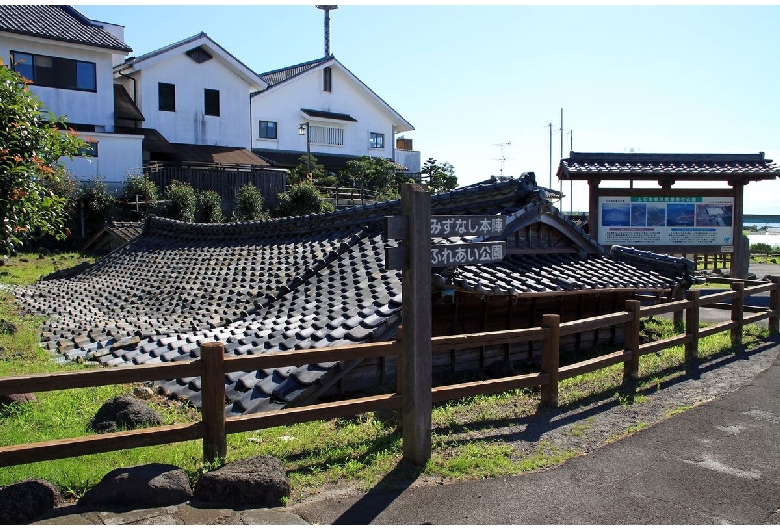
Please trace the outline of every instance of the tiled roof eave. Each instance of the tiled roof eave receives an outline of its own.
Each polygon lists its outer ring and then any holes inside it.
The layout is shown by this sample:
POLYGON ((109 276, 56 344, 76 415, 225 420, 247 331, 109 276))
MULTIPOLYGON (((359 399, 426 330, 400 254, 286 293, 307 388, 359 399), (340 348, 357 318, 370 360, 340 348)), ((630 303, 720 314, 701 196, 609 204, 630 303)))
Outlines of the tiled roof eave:
POLYGON ((132 48, 128 46, 116 46, 105 44, 87 42, 77 39, 71 39, 47 35, 45 36, 31 32, 19 31, 5 29, 0 31, 0 33, 5 32, 53 41, 65 43, 104 49, 126 53, 132 52, 132 48))

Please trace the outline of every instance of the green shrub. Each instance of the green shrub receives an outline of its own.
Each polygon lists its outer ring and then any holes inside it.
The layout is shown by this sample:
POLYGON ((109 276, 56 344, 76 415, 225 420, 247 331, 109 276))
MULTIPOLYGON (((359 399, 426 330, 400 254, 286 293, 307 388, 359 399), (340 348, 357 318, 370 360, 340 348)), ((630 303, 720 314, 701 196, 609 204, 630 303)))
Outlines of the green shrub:
POLYGON ((258 189, 250 184, 246 184, 237 191, 235 201, 235 208, 233 214, 234 221, 241 221, 264 220, 268 218, 268 213, 263 210, 264 202, 262 195, 258 189))
POLYGON ((108 187, 101 177, 92 177, 86 182, 82 183, 78 194, 78 198, 85 214, 86 222, 89 227, 89 231, 94 232, 102 228, 104 222, 107 215, 113 208, 115 203, 115 199, 108 190, 108 187))
POLYGON ((279 204, 276 211, 277 215, 281 217, 288 216, 295 216, 324 213, 334 211, 333 205, 321 195, 318 189, 312 184, 308 182, 303 182, 294 185, 286 192, 279 195, 279 204))
POLYGON ((193 222, 195 218, 196 200, 196 195, 194 189, 188 184, 173 180, 166 189, 166 196, 169 201, 165 217, 186 222, 193 222))
POLYGON ((221 208, 221 196, 216 192, 211 190, 199 191, 197 195, 195 218, 196 222, 203 223, 221 223, 224 219, 224 215, 221 208))
POLYGON ((155 207, 156 201, 160 200, 160 192, 156 184, 144 174, 127 174, 122 194, 126 204, 127 209, 130 213, 131 218, 140 219, 143 215, 147 214, 155 207), (142 205, 128 203, 135 203, 140 201, 146 203, 142 205))
POLYGON ((757 253, 768 254, 772 249, 771 245, 764 243, 755 243, 750 245, 750 253, 757 253))

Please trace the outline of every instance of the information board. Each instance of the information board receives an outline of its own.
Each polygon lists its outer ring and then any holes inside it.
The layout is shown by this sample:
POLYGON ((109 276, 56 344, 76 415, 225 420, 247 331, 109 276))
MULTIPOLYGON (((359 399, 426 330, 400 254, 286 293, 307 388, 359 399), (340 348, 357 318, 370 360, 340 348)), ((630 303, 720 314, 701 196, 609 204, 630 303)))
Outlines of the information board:
POLYGON ((603 245, 644 246, 710 246, 714 245, 727 246, 734 244, 733 210, 734 206, 734 197, 712 197, 690 196, 682 197, 660 196, 638 196, 607 196, 599 197, 599 221, 598 242, 603 245))

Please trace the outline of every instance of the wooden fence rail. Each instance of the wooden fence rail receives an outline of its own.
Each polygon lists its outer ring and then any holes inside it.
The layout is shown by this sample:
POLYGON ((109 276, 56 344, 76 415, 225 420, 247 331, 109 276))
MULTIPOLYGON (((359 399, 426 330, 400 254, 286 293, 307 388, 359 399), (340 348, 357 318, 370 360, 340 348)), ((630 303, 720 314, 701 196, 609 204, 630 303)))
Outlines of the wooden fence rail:
MULTIPOLYGON (((542 343, 541 372, 431 388, 432 403, 478 395, 541 386, 541 403, 547 406, 558 406, 558 381, 620 363, 624 364, 624 378, 637 378, 640 356, 684 344, 686 361, 696 360, 700 338, 730 330, 732 346, 740 349, 743 327, 747 323, 767 319, 770 332, 777 335, 780 318, 780 277, 773 277, 771 282, 746 288, 742 282, 730 282, 731 290, 704 296, 699 292, 690 290, 686 300, 642 307, 639 300, 628 300, 625 311, 563 323, 558 315, 544 315, 542 326, 525 329, 431 338, 431 351, 444 351, 515 342, 538 341, 542 343), (621 350, 565 366, 559 366, 560 337, 620 324, 624 325, 624 344, 621 350), (685 332, 670 338, 639 345, 640 319, 685 310, 685 332), (699 310, 711 306, 730 310, 730 320, 703 328, 699 327, 699 310), (769 307, 750 307, 751 316, 745 317, 744 296, 769 291, 769 307)), ((227 456, 227 435, 252 430, 352 415, 373 411, 403 408, 402 383, 403 371, 399 368, 398 392, 394 393, 226 418, 224 374, 235 371, 247 371, 320 362, 397 356, 400 368, 403 336, 401 332, 397 341, 282 353, 263 356, 225 357, 222 343, 205 343, 201 345, 201 359, 192 361, 0 378, 0 395, 30 392, 37 392, 189 377, 202 377, 202 421, 67 439, 38 442, 0 448, 0 466, 9 466, 139 447, 202 439, 204 460, 209 461, 227 456)), ((407 377, 416 375, 407 370, 407 377)))

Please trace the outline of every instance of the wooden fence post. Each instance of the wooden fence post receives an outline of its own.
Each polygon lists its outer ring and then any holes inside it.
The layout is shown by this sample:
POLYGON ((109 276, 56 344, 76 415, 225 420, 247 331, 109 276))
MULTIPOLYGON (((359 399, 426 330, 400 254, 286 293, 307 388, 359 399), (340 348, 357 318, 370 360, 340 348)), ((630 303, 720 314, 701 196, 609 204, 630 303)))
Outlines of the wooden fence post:
POLYGON ((732 301, 732 307, 731 318, 732 322, 736 322, 737 326, 731 330, 731 344, 733 349, 738 352, 741 350, 742 346, 743 325, 744 311, 744 282, 733 282, 731 285, 732 290, 737 291, 737 298, 732 301))
POLYGON ((431 297, 431 203, 429 191, 419 184, 411 183, 401 185, 401 214, 408 216, 408 238, 404 241, 408 248, 408 267, 402 270, 402 320, 404 327, 404 335, 402 345, 402 404, 403 456, 416 465, 423 465, 430 459, 431 451, 432 379, 431 336, 432 320, 431 297))
POLYGON ((204 373, 201 377, 202 415, 206 430, 206 436, 203 441, 203 448, 204 462, 211 462, 217 459, 224 459, 226 455, 227 445, 225 423, 226 414, 225 409, 225 374, 223 366, 224 352, 224 344, 217 342, 210 342, 201 344, 201 358, 204 364, 204 373))
POLYGON ((641 301, 636 300, 626 300, 626 310, 632 313, 633 317, 631 321, 625 323, 624 330, 624 349, 632 351, 632 357, 624 362, 624 381, 628 379, 639 379, 639 355, 640 333, 641 301))
POLYGON ((770 334, 777 334, 780 330, 780 276, 772 276, 771 281, 774 285, 775 289, 771 291, 769 297, 770 301, 769 305, 770 309, 774 311, 774 316, 770 317, 768 321, 768 326, 770 334))
POLYGON ((403 391, 403 370, 402 366, 403 362, 403 326, 399 326, 397 331, 395 349, 397 353, 397 383, 396 392, 401 395, 403 391))
POLYGON ((687 291, 687 299, 692 302, 692 307, 686 309, 685 316, 685 328, 686 334, 690 337, 691 341, 685 344, 685 362, 688 363, 695 361, 698 357, 699 331, 700 291, 696 290, 687 291))
POLYGON ((559 367, 560 340, 560 315, 554 314, 544 314, 542 321, 542 327, 550 329, 551 333, 550 337, 543 342, 541 364, 541 371, 550 375, 550 382, 546 385, 542 385, 541 390, 541 404, 545 406, 558 407, 558 399, 559 367))
MULTIPOLYGON (((683 317, 683 310, 673 311, 673 323, 676 327, 684 322, 683 317)), ((675 301, 683 300, 683 290, 679 287, 675 288, 673 297, 675 301)))

